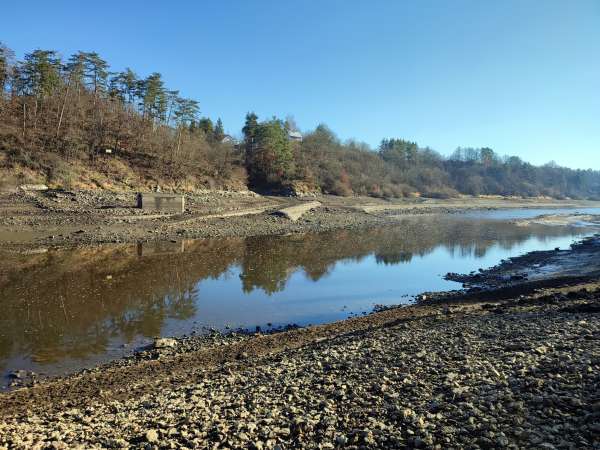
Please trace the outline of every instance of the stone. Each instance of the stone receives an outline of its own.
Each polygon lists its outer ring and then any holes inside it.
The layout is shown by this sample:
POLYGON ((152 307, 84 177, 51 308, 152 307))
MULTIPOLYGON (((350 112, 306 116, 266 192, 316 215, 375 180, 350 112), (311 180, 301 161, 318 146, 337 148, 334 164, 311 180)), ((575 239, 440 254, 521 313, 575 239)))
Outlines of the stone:
POLYGON ((348 438, 345 435, 341 434, 342 435, 338 435, 335 439, 337 444, 342 446, 346 444, 348 442, 348 438))
POLYGON ((22 379, 26 377, 27 376, 27 372, 24 370, 18 370, 11 372, 9 375, 10 378, 15 379, 22 379))
POLYGON ((153 347, 156 349, 158 349, 173 348, 177 346, 178 342, 176 339, 170 338, 158 338, 154 340, 153 347))
POLYGON ((145 440, 150 443, 154 443, 158 442, 159 438, 157 430, 151 429, 145 433, 145 440))
POLYGON ((535 352, 541 355, 546 354, 548 351, 548 347, 547 347, 543 345, 541 346, 539 346, 534 349, 535 352))

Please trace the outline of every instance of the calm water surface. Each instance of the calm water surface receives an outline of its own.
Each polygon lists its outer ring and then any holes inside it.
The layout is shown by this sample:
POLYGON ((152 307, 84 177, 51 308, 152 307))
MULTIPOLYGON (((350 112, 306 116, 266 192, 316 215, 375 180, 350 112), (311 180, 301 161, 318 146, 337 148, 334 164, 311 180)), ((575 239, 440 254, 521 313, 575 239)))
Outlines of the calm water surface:
MULTIPOLYGON (((25 369, 50 375, 74 370, 128 354, 154 337, 206 332, 206 326, 221 329, 315 324, 332 321, 371 311, 375 304, 395 304, 408 302, 419 292, 458 288, 458 284, 441 279, 446 272, 467 272, 496 264, 502 259, 529 251, 568 247, 572 242, 593 233, 591 228, 532 225, 524 228, 508 223, 508 219, 532 217, 544 213, 537 210, 510 210, 440 216, 408 217, 394 227, 277 237, 187 241, 175 243, 101 246, 67 251, 59 250, 32 256, 3 255, 0 266, 0 371, 3 376, 14 369, 25 369)), ((599 210, 581 210, 586 213, 595 213, 599 210)))

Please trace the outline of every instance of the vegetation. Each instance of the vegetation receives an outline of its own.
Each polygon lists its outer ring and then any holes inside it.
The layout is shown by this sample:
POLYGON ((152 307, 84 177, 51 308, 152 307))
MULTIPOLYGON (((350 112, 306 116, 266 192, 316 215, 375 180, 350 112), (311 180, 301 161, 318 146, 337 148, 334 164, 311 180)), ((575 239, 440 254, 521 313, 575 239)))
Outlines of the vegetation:
POLYGON ((275 117, 261 122, 255 113, 248 113, 242 130, 243 140, 239 144, 226 135, 222 121, 200 116, 200 104, 166 87, 160 72, 141 77, 128 68, 120 72, 112 72, 107 62, 94 52, 79 52, 64 60, 53 50, 34 50, 18 62, 11 50, 0 44, 0 172, 5 177, 12 173, 19 177, 15 182, 37 177, 49 182, 67 186, 76 183, 79 175, 74 168, 83 167, 105 172, 118 161, 147 184, 170 183, 174 186, 205 187, 249 187, 262 189, 289 190, 302 185, 304 189, 339 195, 359 194, 380 197, 401 197, 408 196, 451 197, 460 194, 600 198, 600 171, 573 170, 550 163, 538 168, 515 157, 501 157, 489 148, 459 148, 449 157, 444 157, 433 150, 402 139, 384 139, 376 150, 355 141, 341 142, 326 125, 304 134, 303 141, 290 139, 290 132, 298 130, 293 119, 282 120, 275 117))
POLYGON ((0 163, 9 168, 25 166, 35 172, 42 172, 49 181, 68 182, 70 168, 77 162, 102 168, 106 161, 100 159, 108 151, 151 178, 181 180, 191 177, 197 182, 210 185, 225 184, 235 175, 236 161, 233 146, 221 143, 224 136, 223 125, 220 118, 214 127, 210 118, 200 118, 198 102, 180 96, 178 91, 166 89, 160 73, 153 73, 142 79, 130 69, 110 73, 108 63, 95 53, 78 52, 64 62, 55 51, 37 50, 25 55, 23 61, 15 61, 12 52, 2 45, 0 51, 0 79, 2 90, 0 98, 0 163))

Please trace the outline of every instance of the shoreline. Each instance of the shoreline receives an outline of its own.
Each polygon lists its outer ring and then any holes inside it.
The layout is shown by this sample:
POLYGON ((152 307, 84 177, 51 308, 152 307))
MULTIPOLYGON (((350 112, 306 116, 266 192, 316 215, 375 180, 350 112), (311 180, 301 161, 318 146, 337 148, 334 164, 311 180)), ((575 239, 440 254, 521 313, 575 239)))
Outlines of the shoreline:
MULTIPOLYGON (((393 364, 409 364, 413 378, 430 356, 423 348, 437 348, 435 341, 422 341, 420 337, 448 334, 447 339, 459 339, 449 348, 451 355, 462 346, 472 364, 485 364, 486 350, 482 355, 469 350, 476 339, 466 341, 456 333, 464 327, 472 332, 496 333, 509 327, 520 336, 520 344, 507 336, 494 342, 522 355, 500 371, 518 370, 518 359, 544 359, 548 353, 556 356, 556 364, 561 363, 562 352, 574 352, 575 360, 592 361, 592 365, 583 372, 588 388, 600 366, 600 351, 595 340, 600 339, 600 328, 596 320, 589 321, 600 312, 600 291, 595 281, 585 285, 561 286, 511 300, 410 306, 383 311, 367 316, 324 325, 272 334, 224 339, 216 344, 192 352, 167 354, 158 359, 143 360, 127 365, 116 364, 0 394, 0 415, 4 419, 0 429, 0 445, 24 449, 37 443, 43 446, 61 443, 70 448, 75 444, 100 446, 109 435, 117 439, 121 448, 144 448, 148 443, 148 430, 156 430, 158 444, 172 438, 182 446, 186 443, 201 447, 228 437, 244 447, 261 440, 257 429, 246 431, 247 437, 229 434, 192 436, 170 434, 170 429, 183 418, 173 411, 201 408, 214 402, 212 389, 225 380, 241 380, 230 385, 232 400, 218 400, 225 409, 235 397, 256 389, 273 402, 281 397, 268 395, 268 385, 258 374, 270 373, 270 381, 286 386, 304 381, 277 369, 285 361, 296 371, 317 371, 310 376, 314 383, 327 383, 328 371, 333 370, 344 385, 352 384, 352 353, 340 354, 339 346, 365 350, 360 360, 370 361, 376 356, 386 359, 385 379, 374 378, 371 382, 387 384, 391 392, 376 390, 370 393, 370 402, 382 402, 398 387, 416 396, 420 385, 428 391, 437 387, 455 392, 449 397, 438 401, 440 408, 452 407, 465 412, 460 399, 472 390, 481 376, 489 377, 489 367, 483 376, 478 371, 459 383, 453 378, 447 386, 442 383, 456 370, 448 366, 437 366, 442 375, 438 385, 425 373, 421 382, 399 382, 409 374, 393 372, 393 364), (564 327, 564 321, 589 334, 589 339, 581 339, 579 332, 573 334, 575 341, 566 337, 547 339, 548 327, 564 327), (400 352, 384 346, 390 336, 400 336, 405 346, 412 338, 413 344, 400 352), (319 361, 316 368, 294 361, 307 357, 319 361), (249 371, 257 374, 258 380, 250 382, 246 375, 249 371), (99 435, 89 433, 94 426, 104 431, 99 435), (119 419, 119 411, 128 412, 129 418, 119 419), (148 417, 164 417, 168 419, 148 421, 148 417), (324 370, 324 361, 335 369, 324 370), (123 424, 136 423, 130 430, 123 424), (332 361, 327 355, 338 354, 332 361)), ((327 438, 336 446, 338 434, 347 437, 349 443, 367 443, 370 448, 384 448, 390 445, 389 434, 369 435, 365 430, 374 429, 365 415, 362 429, 340 427, 327 438)), ((445 442, 418 425, 411 434, 404 426, 398 426, 397 444, 421 447, 418 438, 429 444, 445 442)), ((276 432, 270 439, 261 439, 267 449, 277 445, 315 445, 315 437, 310 434, 296 435, 276 432)), ((578 397, 579 416, 592 413, 594 400, 578 397)), ((429 423, 435 422, 421 406, 407 404, 399 410, 409 409, 429 423)), ((374 416, 388 426, 396 420, 388 410, 377 410, 374 416)), ((586 429, 577 436, 589 445, 593 443, 594 431, 586 429)), ((274 420, 280 428, 293 427, 293 416, 274 420)), ((349 401, 334 394, 331 400, 340 408, 349 401)), ((352 389, 370 389, 369 381, 354 383, 352 389)), ((500 427, 509 442, 519 442, 507 429, 500 427)), ((249 411, 249 418, 254 422, 265 411, 249 411)), ((547 382, 546 374, 533 371, 524 378, 540 376, 547 382)), ((229 416, 218 418, 211 418, 231 426, 229 416)), ((306 395, 323 384, 310 384, 306 395)), ((296 401, 293 395, 286 403, 302 407, 296 401)), ((521 401, 519 392, 513 391, 513 401, 521 401)), ((458 426, 467 426, 468 422, 455 421, 458 426)), ((551 395, 542 388, 539 392, 542 396, 551 395)), ((315 406, 324 399, 314 398, 315 406)))
POLYGON ((131 193, 116 193, 104 191, 46 191, 42 192, 17 192, 0 194, 0 249, 18 252, 42 252, 45 248, 72 247, 113 243, 136 243, 229 237, 246 237, 330 231, 393 224, 410 215, 437 214, 452 214, 472 211, 521 208, 525 209, 600 208, 600 202, 571 200, 524 199, 502 198, 466 198, 443 200, 427 199, 384 200, 375 198, 322 196, 316 198, 322 205, 306 213, 295 222, 277 214, 279 210, 297 205, 310 200, 288 197, 268 197, 252 193, 214 192, 186 195, 186 213, 173 215, 144 211, 134 207, 135 195, 131 193))

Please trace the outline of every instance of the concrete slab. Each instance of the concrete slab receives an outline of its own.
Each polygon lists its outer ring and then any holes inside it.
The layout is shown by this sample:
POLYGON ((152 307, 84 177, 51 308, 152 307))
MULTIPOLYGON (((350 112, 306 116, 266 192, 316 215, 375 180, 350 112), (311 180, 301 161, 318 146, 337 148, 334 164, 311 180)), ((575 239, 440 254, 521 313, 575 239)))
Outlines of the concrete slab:
POLYGON ((43 184, 26 184, 19 186, 19 190, 20 189, 24 191, 46 191, 49 189, 47 185, 43 184))
POLYGON ((302 215, 311 210, 321 206, 321 203, 317 201, 310 201, 297 205, 281 209, 282 210, 277 211, 277 214, 285 217, 293 221, 298 220, 302 215))
POLYGON ((171 213, 183 213, 185 210, 185 203, 184 196, 179 194, 159 193, 138 193, 137 200, 137 207, 145 210, 160 211, 171 213))

